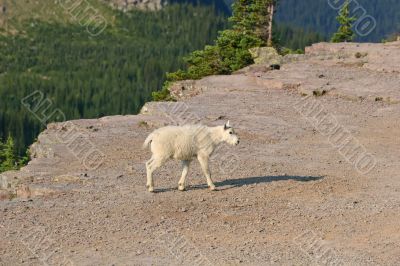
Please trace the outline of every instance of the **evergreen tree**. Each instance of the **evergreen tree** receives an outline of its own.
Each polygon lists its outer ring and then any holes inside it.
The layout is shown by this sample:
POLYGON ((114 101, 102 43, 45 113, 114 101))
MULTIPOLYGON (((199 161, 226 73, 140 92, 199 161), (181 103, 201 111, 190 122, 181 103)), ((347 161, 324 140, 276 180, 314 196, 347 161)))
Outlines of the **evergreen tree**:
POLYGON ((185 58, 187 65, 187 70, 179 70, 176 72, 167 74, 168 81, 164 86, 162 91, 157 92, 153 92, 153 100, 165 100, 169 98, 168 86, 171 81, 190 79, 199 79, 205 76, 219 74, 229 74, 254 62, 248 49, 255 47, 264 46, 271 43, 270 37, 273 34, 268 32, 272 31, 269 26, 272 18, 268 12, 274 12, 274 7, 278 1, 276 0, 236 0, 233 5, 233 14, 230 20, 233 24, 232 28, 222 31, 219 35, 213 46, 208 45, 203 50, 195 51, 185 58))
POLYGON ((352 23, 357 19, 354 17, 350 17, 350 12, 349 8, 350 4, 349 0, 346 0, 346 1, 341 10, 340 11, 339 16, 337 16, 337 21, 339 22, 340 26, 338 30, 333 36, 331 40, 331 41, 335 43, 342 42, 350 42, 352 41, 354 37, 354 33, 352 29, 352 23))
POLYGON ((0 157, 1 155, 2 159, 0 167, 0 172, 2 172, 10 170, 14 170, 18 168, 17 161, 15 145, 13 138, 9 135, 7 139, 6 143, 1 145, 1 152, 0 157))
POLYGON ((234 24, 233 29, 239 31, 246 35, 251 35, 255 36, 261 40, 263 45, 270 43, 271 44, 272 29, 269 27, 273 25, 272 24, 273 14, 278 1, 276 0, 236 0, 233 5, 233 15, 230 19, 234 24))

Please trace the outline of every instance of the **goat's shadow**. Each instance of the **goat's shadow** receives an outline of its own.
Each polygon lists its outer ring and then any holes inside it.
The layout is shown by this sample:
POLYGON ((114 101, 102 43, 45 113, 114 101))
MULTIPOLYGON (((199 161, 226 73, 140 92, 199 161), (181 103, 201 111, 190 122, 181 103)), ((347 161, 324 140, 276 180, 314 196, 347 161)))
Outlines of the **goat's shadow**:
MULTIPOLYGON (((264 176, 252 177, 233 179, 229 179, 222 181, 218 181, 214 182, 218 192, 219 191, 250 185, 256 184, 267 183, 277 181, 296 180, 294 181, 303 182, 316 181, 324 178, 326 176, 299 176, 283 175, 278 176, 264 176)), ((185 190, 195 190, 208 188, 206 184, 197 185, 187 186, 185 190)), ((165 189, 157 189, 156 192, 165 192, 170 191, 177 190, 177 188, 167 188, 165 189)))
POLYGON ((256 184, 267 183, 275 181, 279 181, 294 180, 299 182, 303 182, 316 181, 321 179, 325 177, 323 176, 297 176, 285 175, 282 175, 278 176, 263 176, 253 177, 234 179, 228 179, 223 181, 217 182, 215 182, 216 188, 221 187, 217 190, 223 190, 250 185, 256 184))

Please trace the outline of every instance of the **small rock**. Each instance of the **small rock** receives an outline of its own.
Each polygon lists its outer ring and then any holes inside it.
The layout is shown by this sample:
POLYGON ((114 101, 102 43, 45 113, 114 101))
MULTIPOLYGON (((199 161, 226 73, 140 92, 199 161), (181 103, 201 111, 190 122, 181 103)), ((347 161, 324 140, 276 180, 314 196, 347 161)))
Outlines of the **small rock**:
POLYGON ((8 200, 12 197, 11 196, 10 192, 9 192, 5 190, 0 190, 0 201, 3 200, 8 200))

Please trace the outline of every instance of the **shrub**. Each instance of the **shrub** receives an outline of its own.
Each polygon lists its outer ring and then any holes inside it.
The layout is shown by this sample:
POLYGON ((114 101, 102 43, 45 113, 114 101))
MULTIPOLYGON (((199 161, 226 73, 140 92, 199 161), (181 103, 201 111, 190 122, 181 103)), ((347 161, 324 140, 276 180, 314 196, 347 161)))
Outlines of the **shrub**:
POLYGON ((175 99, 171 96, 168 88, 169 88, 170 83, 168 82, 166 82, 163 86, 162 90, 158 91, 156 91, 152 92, 152 97, 153 101, 175 101, 175 99))

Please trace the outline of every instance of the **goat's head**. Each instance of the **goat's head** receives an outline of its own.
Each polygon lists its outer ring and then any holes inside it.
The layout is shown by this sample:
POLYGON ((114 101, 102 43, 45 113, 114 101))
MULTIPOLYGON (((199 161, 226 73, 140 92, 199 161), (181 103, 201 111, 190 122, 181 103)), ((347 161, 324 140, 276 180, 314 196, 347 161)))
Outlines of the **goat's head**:
POLYGON ((238 135, 236 135, 234 130, 229 121, 223 126, 222 140, 231 145, 238 145, 240 141, 238 135))

